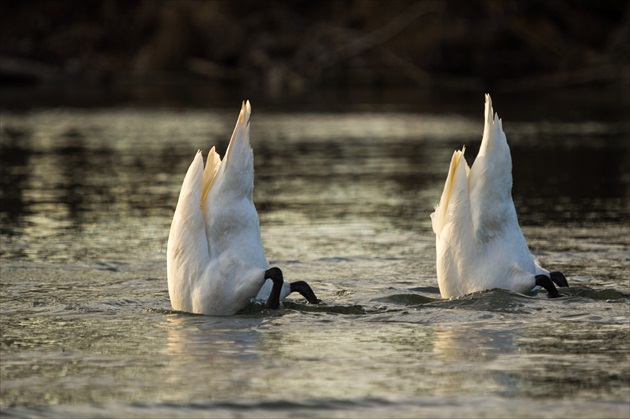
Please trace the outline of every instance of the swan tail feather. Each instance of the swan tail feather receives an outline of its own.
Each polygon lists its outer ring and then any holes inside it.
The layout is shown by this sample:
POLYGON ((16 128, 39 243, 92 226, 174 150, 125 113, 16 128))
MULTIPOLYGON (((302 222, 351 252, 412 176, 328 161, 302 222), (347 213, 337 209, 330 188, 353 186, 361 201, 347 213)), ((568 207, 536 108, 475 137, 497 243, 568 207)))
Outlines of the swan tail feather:
POLYGON ((249 101, 247 101, 242 103, 242 107, 234 130, 232 135, 223 161, 226 166, 230 166, 230 161, 237 159, 239 154, 244 150, 249 149, 251 150, 249 139, 249 124, 251 113, 251 107, 249 101))
POLYGON ((491 98, 487 93, 485 105, 485 120, 483 136, 479 152, 471 168, 469 180, 472 220, 477 238, 482 242, 486 242, 502 233, 502 229, 517 223, 515 210, 511 195, 512 185, 512 164, 510 151, 505 134, 502 127, 502 122, 493 110, 491 98))
MULTIPOLYGON (((212 176, 208 173, 208 179, 212 178, 206 195, 203 199, 203 216, 205 223, 205 230, 211 258, 233 247, 234 240, 240 240, 253 255, 249 259, 256 259, 258 265, 266 265, 260 234, 259 219, 253 201, 254 175, 253 152, 249 140, 249 136, 251 108, 249 101, 245 101, 242 105, 236 124, 224 157, 221 162, 216 154, 211 153, 212 160, 209 155, 209 161, 214 162, 216 173, 212 176)), ((210 170, 211 165, 209 163, 205 169, 210 170)), ((240 253, 246 252, 244 247, 240 253)))
POLYGON ((486 99, 484 111, 485 117, 483 136, 478 156, 483 156, 487 154, 491 154, 493 155, 500 154, 505 157, 506 152, 509 159, 509 148, 507 144, 507 139, 502 127, 502 122, 497 113, 494 112, 490 95, 486 94, 486 99))
POLYGON ((253 152, 249 139, 249 123, 251 112, 251 107, 249 101, 243 102, 243 104, 234 130, 224 157, 212 183, 222 183, 216 187, 226 190, 230 190, 233 196, 245 197, 253 202, 253 185, 254 181, 253 152))

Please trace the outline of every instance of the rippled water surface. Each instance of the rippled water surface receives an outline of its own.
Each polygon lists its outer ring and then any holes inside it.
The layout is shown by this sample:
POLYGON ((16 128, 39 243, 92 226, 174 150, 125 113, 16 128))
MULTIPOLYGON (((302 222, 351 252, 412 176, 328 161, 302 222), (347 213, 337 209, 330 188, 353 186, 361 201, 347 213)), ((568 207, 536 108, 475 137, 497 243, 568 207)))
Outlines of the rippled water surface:
MULTIPOLYGON (((476 113, 368 112, 280 112, 254 108, 251 122, 256 171, 255 196, 267 258, 291 280, 307 280, 324 304, 310 307, 297 297, 289 298, 284 310, 272 312, 251 311, 225 318, 171 312, 166 283, 165 252, 169 226, 183 176, 197 149, 207 150, 215 144, 223 155, 238 113, 238 103, 231 109, 48 108, 1 112, 2 175, 0 324, 1 328, 1 407, 3 416, 147 417, 228 416, 415 417, 419 416, 628 417, 630 410, 630 317, 628 193, 629 178, 628 124, 620 120, 506 119, 504 125, 513 154, 515 203, 527 241, 544 266, 565 272, 571 285, 562 299, 549 300, 544 293, 523 296, 496 289, 452 300, 440 300, 435 271, 435 250, 429 215, 439 199, 453 150, 466 144, 469 163, 477 153, 482 130, 482 96, 476 113)), ((510 105, 494 101, 499 114, 510 105)))

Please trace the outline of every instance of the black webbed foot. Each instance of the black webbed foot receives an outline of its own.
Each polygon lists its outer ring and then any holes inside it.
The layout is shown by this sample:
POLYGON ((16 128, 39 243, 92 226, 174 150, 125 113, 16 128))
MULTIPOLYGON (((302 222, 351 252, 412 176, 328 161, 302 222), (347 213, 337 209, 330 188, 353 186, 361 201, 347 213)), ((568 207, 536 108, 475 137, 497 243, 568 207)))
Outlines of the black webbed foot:
POLYGON ((554 284, 551 278, 545 275, 536 275, 535 280, 536 278, 536 285, 542 287, 546 289, 550 298, 556 298, 561 296, 554 284))
POLYGON ((313 291, 309 285, 304 281, 298 281, 290 283, 290 292, 297 292, 303 296, 310 304, 319 304, 320 300, 316 297, 313 291))
POLYGON ((280 305, 280 296, 282 287, 284 282, 283 277, 282 271, 276 267, 272 267, 265 272, 265 278, 271 279, 273 283, 272 289, 266 303, 265 308, 275 310, 279 309, 280 305))
POLYGON ((556 271, 554 272, 550 272, 550 277, 553 282, 559 287, 570 287, 566 278, 561 272, 556 271))

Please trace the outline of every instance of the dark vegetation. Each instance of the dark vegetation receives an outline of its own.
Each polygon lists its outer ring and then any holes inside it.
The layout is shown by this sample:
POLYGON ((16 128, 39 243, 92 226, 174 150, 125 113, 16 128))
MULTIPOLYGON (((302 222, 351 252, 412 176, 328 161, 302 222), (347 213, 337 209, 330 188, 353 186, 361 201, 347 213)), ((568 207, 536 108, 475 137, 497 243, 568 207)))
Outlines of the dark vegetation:
POLYGON ((313 0, 271 1, 224 0, 208 1, 178 0, 161 1, 153 0, 0 0, 0 79, 5 84, 78 81, 84 83, 106 84, 122 80, 147 83, 169 80, 206 80, 279 92, 303 93, 320 86, 345 87, 435 87, 462 90, 492 89, 502 91, 523 91, 595 84, 615 89, 628 86, 629 56, 630 4, 627 0, 581 1, 557 0, 506 1, 484 0, 457 1, 361 0, 318 1, 313 0))

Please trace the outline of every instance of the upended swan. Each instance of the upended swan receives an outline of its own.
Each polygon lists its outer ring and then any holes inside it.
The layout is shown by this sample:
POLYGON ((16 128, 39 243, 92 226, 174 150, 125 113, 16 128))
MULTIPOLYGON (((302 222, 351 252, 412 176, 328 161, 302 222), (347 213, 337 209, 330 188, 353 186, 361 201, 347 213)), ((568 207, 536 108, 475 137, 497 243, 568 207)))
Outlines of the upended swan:
POLYGON ((246 101, 242 107, 223 161, 212 146, 204 168, 202 153, 198 151, 184 178, 169 235, 167 253, 167 267, 168 287, 171 304, 174 310, 210 315, 232 315, 245 307, 253 300, 265 300, 267 308, 278 309, 282 300, 293 291, 300 292, 311 304, 319 301, 308 284, 303 281, 289 283, 285 281, 281 270, 276 267, 269 268, 264 253, 257 212, 253 203, 254 172, 253 153, 249 141, 250 104, 246 101))
POLYGON ((485 124, 481 146, 473 165, 469 168, 464 157, 465 148, 454 152, 440 202, 431 215, 433 230, 436 236, 436 258, 438 285, 443 298, 456 297, 478 291, 500 288, 524 294, 539 286, 544 287, 552 298, 560 295, 553 283, 561 287, 569 287, 563 273, 546 271, 530 252, 517 220, 517 215, 511 195, 512 183, 512 166, 510 150, 498 115, 494 114, 490 96, 486 94, 485 111, 485 124))

